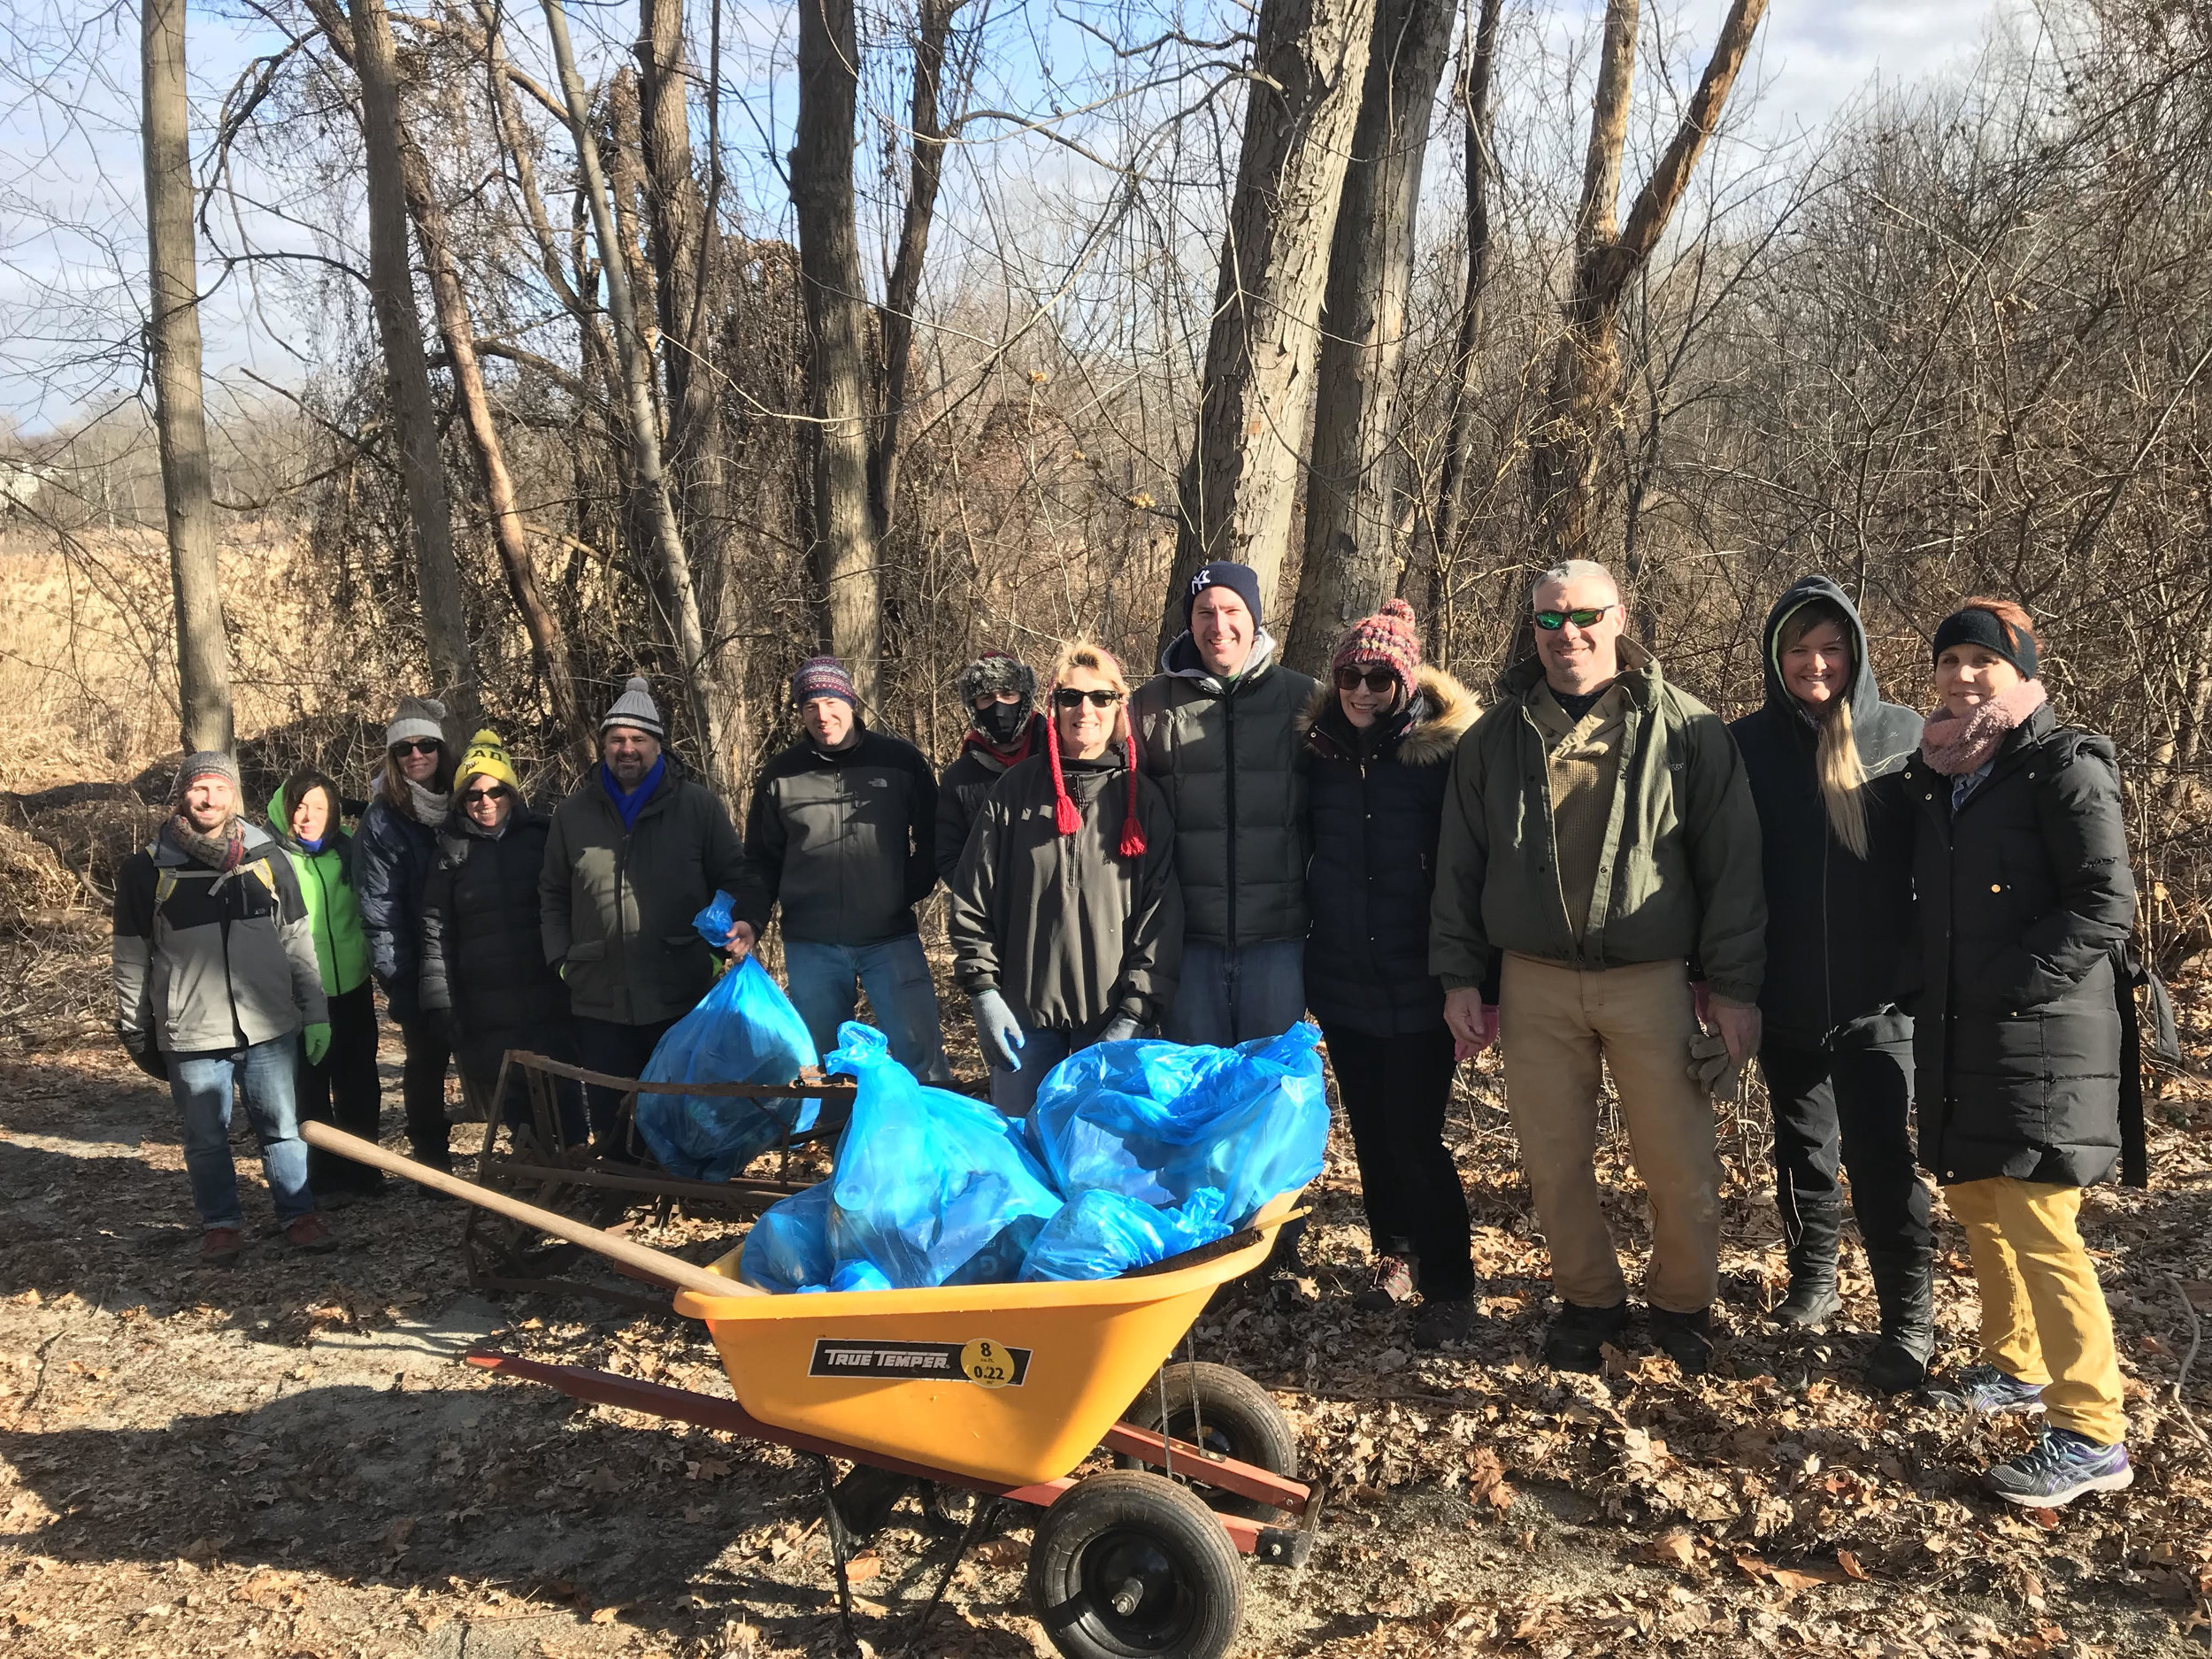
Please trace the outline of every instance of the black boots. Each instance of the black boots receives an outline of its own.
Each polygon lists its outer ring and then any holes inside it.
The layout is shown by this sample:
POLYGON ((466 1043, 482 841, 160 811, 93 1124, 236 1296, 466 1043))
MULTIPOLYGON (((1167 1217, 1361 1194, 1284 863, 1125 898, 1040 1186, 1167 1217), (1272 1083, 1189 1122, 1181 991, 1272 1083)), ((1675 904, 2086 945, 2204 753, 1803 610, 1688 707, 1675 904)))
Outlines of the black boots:
POLYGON ((1806 1329, 1822 1325, 1839 1310, 1841 1305, 1837 1279, 1837 1260, 1841 1228, 1840 1210, 1800 1203, 1784 1210, 1791 1288, 1786 1299, 1771 1311, 1771 1319, 1786 1327, 1806 1329))
POLYGON ((1592 1373, 1600 1370, 1603 1343, 1616 1340, 1629 1324, 1629 1310, 1625 1301, 1608 1308, 1589 1308, 1564 1302, 1547 1333, 1543 1348, 1544 1363, 1554 1369, 1592 1373))
POLYGON ((1689 1313, 1677 1313, 1654 1306, 1649 1310, 1649 1331, 1655 1346, 1675 1361, 1684 1377, 1704 1375, 1709 1369, 1714 1352, 1709 1309, 1689 1313))
POLYGON ((1869 1263, 1880 1310, 1881 1333, 1863 1373, 1870 1389, 1881 1394, 1897 1394, 1918 1387, 1925 1381, 1932 1347, 1932 1263, 1927 1249, 1869 1251, 1869 1263))

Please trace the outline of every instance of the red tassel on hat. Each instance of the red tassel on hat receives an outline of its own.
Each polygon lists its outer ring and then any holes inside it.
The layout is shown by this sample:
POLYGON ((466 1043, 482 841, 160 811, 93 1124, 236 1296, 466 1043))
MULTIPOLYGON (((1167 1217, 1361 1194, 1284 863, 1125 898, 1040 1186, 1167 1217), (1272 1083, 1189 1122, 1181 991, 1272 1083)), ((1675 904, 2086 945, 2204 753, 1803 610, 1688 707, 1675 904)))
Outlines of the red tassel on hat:
POLYGON ((1056 833, 1064 836, 1074 833, 1080 825, 1080 814, 1066 791, 1063 773, 1056 715, 1047 720, 1048 761, 1056 795, 1055 810, 1056 833))
MULTIPOLYGON (((1126 858, 1141 857, 1148 845, 1139 817, 1137 803, 1137 738, 1125 703, 1122 716, 1127 767, 1125 821, 1116 847, 1118 855, 1126 858)), ((1048 763, 1055 791, 1055 832, 1062 836, 1072 834, 1080 827, 1081 815, 1064 787, 1056 712, 1047 719, 1048 763)))
POLYGON ((1126 801, 1125 817, 1118 847, 1119 856, 1133 859, 1141 857, 1147 849, 1147 842, 1139 816, 1137 799, 1138 744, 1133 724, 1125 698, 1123 708, 1123 721, 1127 765, 1126 801))

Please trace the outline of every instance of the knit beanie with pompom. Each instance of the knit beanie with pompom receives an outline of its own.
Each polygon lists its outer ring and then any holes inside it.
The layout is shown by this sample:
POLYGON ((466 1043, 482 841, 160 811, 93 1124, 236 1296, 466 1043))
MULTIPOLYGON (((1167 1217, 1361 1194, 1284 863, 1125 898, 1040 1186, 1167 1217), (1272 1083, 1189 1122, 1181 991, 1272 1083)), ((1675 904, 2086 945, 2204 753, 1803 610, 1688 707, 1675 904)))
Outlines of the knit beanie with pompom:
POLYGON ((488 777, 505 786, 518 798, 522 793, 520 781, 507 749, 495 731, 487 728, 477 731, 456 769, 452 787, 457 798, 463 793, 470 778, 480 776, 488 777))
POLYGON ((1394 597, 1385 603, 1378 613, 1356 622, 1340 639, 1331 663, 1332 677, 1337 670, 1353 663, 1375 662, 1389 667, 1399 680, 1405 699, 1413 695, 1423 654, 1414 611, 1404 600, 1394 597))
POLYGON ((665 740, 665 732, 660 711, 651 695, 649 682, 643 676, 632 676, 626 680, 622 692, 611 706, 599 728, 603 735, 612 726, 625 726, 641 731, 659 740, 665 740))

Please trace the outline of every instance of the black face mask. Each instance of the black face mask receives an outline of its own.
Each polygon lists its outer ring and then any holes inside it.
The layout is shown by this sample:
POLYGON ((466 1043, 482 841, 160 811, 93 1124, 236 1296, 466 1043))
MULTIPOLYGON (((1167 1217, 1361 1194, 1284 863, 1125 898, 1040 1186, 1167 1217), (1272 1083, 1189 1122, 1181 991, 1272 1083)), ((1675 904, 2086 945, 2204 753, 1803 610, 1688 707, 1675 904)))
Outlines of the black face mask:
POLYGON ((995 700, 987 707, 972 716, 972 724, 995 748, 1010 748, 1018 741, 1030 717, 1031 708, 1027 702, 1010 703, 995 700))

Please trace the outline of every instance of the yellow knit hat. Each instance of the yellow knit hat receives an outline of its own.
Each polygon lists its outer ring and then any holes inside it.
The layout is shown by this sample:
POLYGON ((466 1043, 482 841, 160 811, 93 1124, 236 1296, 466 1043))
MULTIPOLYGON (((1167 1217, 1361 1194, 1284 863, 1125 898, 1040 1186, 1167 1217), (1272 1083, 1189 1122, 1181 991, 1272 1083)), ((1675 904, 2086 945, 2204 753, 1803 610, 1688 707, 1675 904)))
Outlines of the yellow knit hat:
POLYGON ((519 780, 504 743, 495 731, 486 727, 476 732, 455 772, 452 787, 457 796, 463 791, 469 778, 478 775, 488 777, 508 787, 518 798, 522 793, 519 780))

